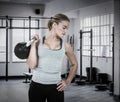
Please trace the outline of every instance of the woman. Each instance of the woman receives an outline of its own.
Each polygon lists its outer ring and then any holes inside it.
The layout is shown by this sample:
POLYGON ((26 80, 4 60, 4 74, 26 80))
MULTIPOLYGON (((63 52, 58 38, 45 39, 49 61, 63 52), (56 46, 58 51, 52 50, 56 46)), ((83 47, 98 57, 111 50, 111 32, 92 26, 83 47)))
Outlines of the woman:
POLYGON ((49 20, 48 25, 49 32, 48 33, 44 38, 42 42, 41 40, 37 34, 36 34, 33 36, 37 39, 32 43, 29 55, 27 60, 27 64, 28 64, 30 69, 33 69, 33 74, 32 79, 29 90, 29 102, 46 102, 47 99, 47 102, 64 102, 64 89, 68 87, 66 86, 69 86, 76 73, 78 64, 74 53, 72 48, 70 44, 68 43, 64 43, 62 39, 66 33, 67 32, 70 20, 69 19, 66 15, 62 14, 57 14, 49 20), (62 62, 65 55, 67 56, 72 65, 68 76, 66 80, 62 80, 61 76, 61 72, 62 62))

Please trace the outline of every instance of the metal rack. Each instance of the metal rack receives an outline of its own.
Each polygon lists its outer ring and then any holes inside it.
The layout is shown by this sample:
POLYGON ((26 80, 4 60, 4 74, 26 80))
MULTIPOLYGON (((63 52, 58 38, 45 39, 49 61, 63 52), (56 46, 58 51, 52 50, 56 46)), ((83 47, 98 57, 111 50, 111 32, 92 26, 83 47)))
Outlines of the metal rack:
POLYGON ((93 60, 92 55, 93 57, 92 50, 93 52, 92 45, 92 38, 93 34, 92 33, 92 29, 89 31, 84 31, 80 30, 80 81, 82 78, 82 49, 83 51, 82 46, 82 35, 85 34, 90 33, 90 50, 89 48, 90 54, 90 83, 92 80, 92 71, 93 63, 91 62, 93 62, 92 58, 93 60))
POLYGON ((77 81, 78 85, 85 84, 85 81, 83 80, 82 69, 82 55, 83 57, 82 51, 85 49, 82 48, 83 44, 83 42, 82 44, 83 40, 82 42, 83 34, 88 34, 89 32, 90 36, 90 49, 88 49, 90 52, 90 82, 92 82, 92 72, 93 62, 92 58, 93 60, 92 56, 93 58, 93 52, 92 54, 93 49, 92 48, 92 39, 93 33, 92 29, 89 31, 84 31, 80 30, 80 49, 77 50, 80 52, 80 74, 79 81, 77 81))

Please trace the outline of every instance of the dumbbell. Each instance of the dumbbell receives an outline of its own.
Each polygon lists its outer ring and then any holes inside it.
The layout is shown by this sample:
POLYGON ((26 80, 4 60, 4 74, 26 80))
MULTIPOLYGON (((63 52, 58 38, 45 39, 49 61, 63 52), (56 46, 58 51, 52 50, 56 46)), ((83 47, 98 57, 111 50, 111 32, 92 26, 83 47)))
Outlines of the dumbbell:
POLYGON ((31 46, 31 44, 37 39, 33 38, 28 42, 21 42, 17 43, 14 49, 14 52, 17 58, 18 57, 20 59, 27 59, 28 58, 31 46))

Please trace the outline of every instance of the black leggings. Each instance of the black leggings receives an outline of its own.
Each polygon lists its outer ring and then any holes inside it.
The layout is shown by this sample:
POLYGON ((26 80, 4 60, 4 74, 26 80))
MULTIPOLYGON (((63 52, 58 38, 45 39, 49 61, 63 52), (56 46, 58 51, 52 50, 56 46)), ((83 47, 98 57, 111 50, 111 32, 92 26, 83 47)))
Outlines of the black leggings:
POLYGON ((32 81, 30 85, 29 92, 29 102, 46 102, 47 99, 47 102, 64 102, 64 92, 63 91, 61 92, 57 91, 56 87, 57 89, 57 85, 56 84, 48 85, 40 84, 32 81))

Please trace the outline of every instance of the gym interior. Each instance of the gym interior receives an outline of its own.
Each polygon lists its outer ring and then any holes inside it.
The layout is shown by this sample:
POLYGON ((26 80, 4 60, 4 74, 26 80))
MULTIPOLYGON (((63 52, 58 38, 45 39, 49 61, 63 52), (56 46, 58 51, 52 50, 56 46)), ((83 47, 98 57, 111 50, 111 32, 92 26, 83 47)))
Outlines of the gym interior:
MULTIPOLYGON (((64 39, 66 41, 70 43, 73 49, 78 61, 78 69, 76 75, 73 80, 71 84, 65 91, 65 102, 101 102, 99 101, 106 102, 120 102, 120 0, 0 0, 0 102, 28 102, 28 88, 31 80, 32 74, 32 70, 29 69, 26 63, 26 59, 19 59, 15 54, 14 50, 17 43, 22 42, 28 42, 31 38, 33 34, 39 34, 42 39, 47 33, 47 22, 54 14, 58 13, 62 13, 67 15, 70 19, 70 26, 68 31, 64 39)), ((65 58, 63 62, 62 71, 62 78, 66 78, 69 72, 70 68, 70 62, 65 58)))

